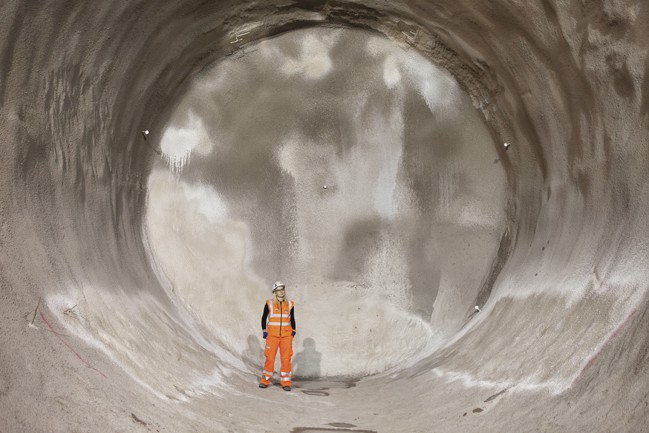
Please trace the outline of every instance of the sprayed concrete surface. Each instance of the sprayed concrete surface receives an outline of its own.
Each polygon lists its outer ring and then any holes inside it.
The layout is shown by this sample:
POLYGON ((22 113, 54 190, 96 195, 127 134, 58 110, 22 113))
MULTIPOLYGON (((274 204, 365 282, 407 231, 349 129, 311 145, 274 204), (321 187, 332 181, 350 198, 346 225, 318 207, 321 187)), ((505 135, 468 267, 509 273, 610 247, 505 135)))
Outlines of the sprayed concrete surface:
POLYGON ((6 1, 1 8, 0 136, 4 152, 0 164, 0 432, 136 431, 165 432, 644 432, 649 416, 649 218, 649 86, 647 53, 649 4, 631 1, 405 1, 329 2, 316 0, 275 2, 125 1, 87 3, 6 1), (262 348, 259 323, 263 303, 276 279, 283 280, 297 305, 293 392, 257 388, 262 348))

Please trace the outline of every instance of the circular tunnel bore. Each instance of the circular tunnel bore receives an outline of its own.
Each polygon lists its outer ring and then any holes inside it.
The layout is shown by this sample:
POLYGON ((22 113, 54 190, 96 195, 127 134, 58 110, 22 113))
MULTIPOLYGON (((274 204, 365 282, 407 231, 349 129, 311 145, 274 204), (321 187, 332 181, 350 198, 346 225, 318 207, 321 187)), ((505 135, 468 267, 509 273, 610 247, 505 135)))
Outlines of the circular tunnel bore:
MULTIPOLYGON (((33 2, 7 0, 0 16, 0 133, 3 147, 0 180, 0 430, 11 432, 127 431, 220 432, 568 432, 642 432, 649 421, 649 346, 648 271, 649 152, 648 5, 635 0, 577 1, 458 0, 345 2, 314 0, 223 1, 33 2), (381 136, 369 141, 382 152, 363 154, 363 144, 334 138, 366 135, 349 126, 344 135, 326 115, 311 115, 329 128, 304 127, 308 134, 270 143, 220 148, 225 164, 246 168, 246 150, 271 153, 265 195, 250 193, 258 179, 250 175, 246 202, 219 179, 219 153, 194 142, 221 144, 220 129, 190 110, 195 85, 218 86, 208 75, 233 73, 242 63, 262 71, 251 48, 281 41, 287 50, 261 80, 301 66, 307 73, 291 77, 297 87, 302 81, 327 82, 325 56, 307 68, 299 45, 274 36, 313 27, 351 27, 384 35, 403 50, 389 65, 361 50, 355 52, 367 67, 371 59, 382 73, 366 76, 388 95, 365 120, 390 119, 403 102, 403 138, 389 121, 371 127, 394 135, 391 148, 381 136), (441 240, 431 228, 441 223, 431 202, 449 203, 463 179, 456 179, 430 196, 447 173, 435 164, 454 157, 485 168, 491 161, 508 190, 495 188, 496 206, 479 196, 477 214, 495 208, 502 240, 486 239, 479 273, 436 262, 435 254, 410 260, 390 281, 401 287, 388 302, 397 319, 405 313, 422 332, 392 328, 408 357, 390 347, 372 347, 371 354, 389 354, 372 366, 356 334, 345 351, 360 354, 355 374, 384 371, 366 378, 335 377, 346 363, 324 355, 346 352, 326 345, 335 324, 309 324, 308 308, 327 305, 318 297, 332 287, 346 295, 381 293, 382 263, 386 243, 412 255, 441 240), (240 317, 226 325, 208 311, 248 311, 228 290, 216 306, 191 273, 200 271, 210 280, 209 266, 204 261, 244 279, 213 284, 242 285, 255 316, 260 314, 256 298, 269 295, 264 286, 281 275, 290 275, 293 294, 304 306, 299 325, 314 329, 296 350, 324 356, 312 371, 322 376, 295 382, 294 392, 256 389, 260 340, 240 317), (429 106, 422 83, 443 76, 414 52, 445 69, 457 82, 480 113, 470 127, 487 127, 490 137, 480 149, 498 155, 478 164, 476 150, 463 140, 459 155, 442 152, 434 158, 419 157, 431 128, 444 116, 429 106), (353 168, 344 164, 346 152, 359 154, 360 174, 376 178, 359 200, 376 214, 375 230, 332 226, 352 223, 313 211, 324 199, 335 210, 358 197, 348 190, 353 168), (203 236, 193 262, 186 251, 210 220, 232 224, 218 250, 203 236), (423 178, 431 182, 429 194, 409 200, 408 191, 424 191, 423 178), (443 344, 431 354, 419 342, 434 343, 440 330, 443 344), (236 252, 238 273, 230 269, 231 254, 215 261, 218 252, 236 252), (408 65, 436 71, 418 81, 408 65), (429 164, 440 176, 419 176, 419 164, 429 164), (391 208, 395 194, 382 194, 391 179, 401 201, 391 208), (443 281, 443 274, 470 290, 457 292, 443 281), (322 238, 338 240, 325 244, 321 255, 309 254, 322 238), (275 259, 277 250, 294 252, 286 261, 275 259), (169 174, 163 156, 178 170, 169 174), (430 236, 421 235, 430 223, 430 236)), ((442 253, 472 262, 460 216, 443 227, 464 237, 442 253)), ((231 113, 230 133, 246 130, 245 119, 263 118, 256 105, 234 101, 245 113, 231 113)), ((317 106, 317 95, 306 90, 302 99, 284 119, 301 119, 302 107, 317 106)), ((328 58, 344 60, 364 44, 334 44, 328 58)), ((332 117, 356 105, 344 101, 328 111, 332 117)), ((466 184, 494 194, 467 173, 466 184)), ((240 98, 258 87, 240 81, 240 98)), ((319 89, 334 102, 334 84, 319 89)))
POLYGON ((465 322, 496 258, 505 222, 505 174, 490 135, 469 99, 450 76, 413 50, 406 50, 385 38, 359 30, 317 28, 290 32, 247 47, 201 72, 177 104, 160 141, 164 159, 157 162, 150 175, 145 228, 153 258, 173 290, 203 322, 229 342, 233 351, 243 354, 250 338, 259 334, 259 315, 273 280, 287 281, 291 297, 296 299, 300 333, 295 341, 297 350, 307 338, 322 355, 295 368, 297 376, 363 376, 409 365, 429 354, 465 322))

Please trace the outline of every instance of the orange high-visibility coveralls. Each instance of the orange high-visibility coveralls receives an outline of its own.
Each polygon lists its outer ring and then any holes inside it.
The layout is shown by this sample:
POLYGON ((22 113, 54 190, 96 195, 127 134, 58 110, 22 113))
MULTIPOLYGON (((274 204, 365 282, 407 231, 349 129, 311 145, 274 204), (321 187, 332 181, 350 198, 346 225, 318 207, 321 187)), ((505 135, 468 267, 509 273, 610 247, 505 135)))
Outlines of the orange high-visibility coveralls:
POLYGON ((265 362, 260 383, 265 385, 269 385, 274 372, 274 365, 278 347, 280 351, 281 366, 280 369, 280 386, 292 386, 291 358, 293 354, 292 345, 293 339, 290 312, 294 306, 294 302, 286 300, 282 302, 276 301, 269 299, 267 303, 269 313, 267 324, 267 333, 266 344, 264 352, 265 358, 265 362))

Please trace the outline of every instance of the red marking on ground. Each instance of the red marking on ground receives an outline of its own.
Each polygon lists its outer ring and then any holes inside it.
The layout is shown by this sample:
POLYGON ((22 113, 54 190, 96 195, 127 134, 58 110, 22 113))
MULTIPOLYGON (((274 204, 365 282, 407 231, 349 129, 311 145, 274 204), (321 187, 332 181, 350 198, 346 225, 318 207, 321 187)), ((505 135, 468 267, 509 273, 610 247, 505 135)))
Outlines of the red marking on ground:
POLYGON ((95 371, 100 374, 105 378, 108 377, 102 372, 83 359, 80 354, 71 347, 61 334, 54 330, 50 323, 46 319, 43 313, 39 311, 40 316, 43 321, 48 327, 53 334, 57 336, 62 343, 73 353, 74 353, 79 360, 87 367, 95 371))
POLYGON ((636 316, 637 310, 633 310, 630 315, 626 318, 624 322, 618 326, 618 327, 611 335, 602 346, 588 361, 581 370, 576 378, 574 382, 578 381, 586 370, 591 367, 594 362, 601 354, 610 344, 614 339, 618 337, 620 333, 624 330, 630 321, 636 316))

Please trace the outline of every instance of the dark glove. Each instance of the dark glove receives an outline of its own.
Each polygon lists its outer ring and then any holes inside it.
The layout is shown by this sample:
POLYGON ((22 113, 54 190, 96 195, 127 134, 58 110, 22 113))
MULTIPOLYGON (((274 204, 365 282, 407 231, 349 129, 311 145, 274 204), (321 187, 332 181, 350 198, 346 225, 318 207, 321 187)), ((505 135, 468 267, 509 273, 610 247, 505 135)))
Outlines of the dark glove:
POLYGON ((295 336, 296 335, 296 331, 292 331, 292 336, 295 336))
POLYGON ((268 334, 266 331, 263 331, 263 339, 266 339, 268 334))

